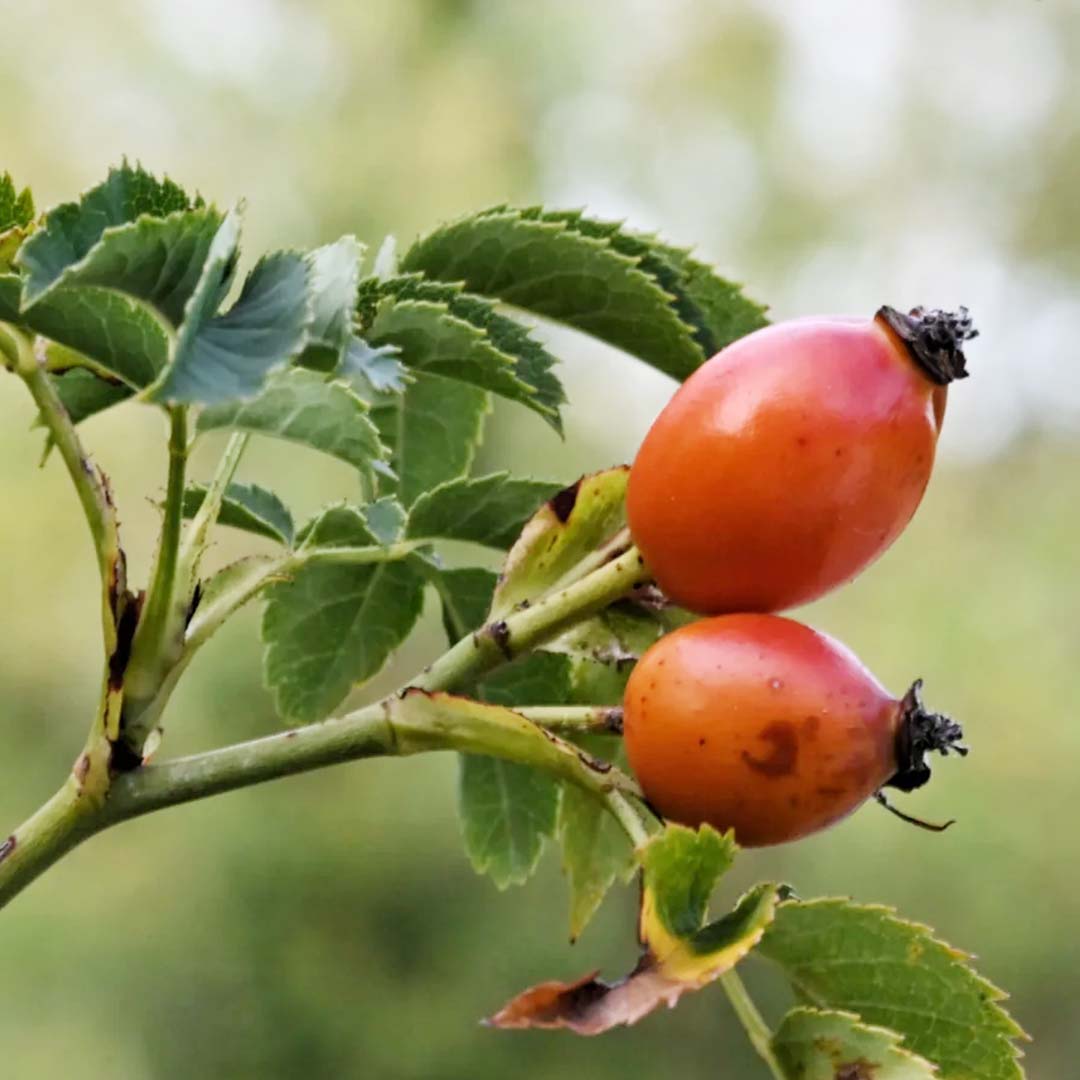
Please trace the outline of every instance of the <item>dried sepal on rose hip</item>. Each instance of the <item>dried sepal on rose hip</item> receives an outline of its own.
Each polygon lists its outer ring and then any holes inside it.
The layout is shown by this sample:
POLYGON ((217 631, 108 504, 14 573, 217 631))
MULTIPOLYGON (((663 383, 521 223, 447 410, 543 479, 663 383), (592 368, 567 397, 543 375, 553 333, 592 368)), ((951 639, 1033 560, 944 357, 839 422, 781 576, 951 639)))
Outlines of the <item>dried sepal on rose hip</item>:
POLYGON ((627 505, 631 532, 663 591, 679 604, 701 614, 780 610, 805 603, 852 579, 895 541, 914 514, 929 480, 951 380, 967 376, 962 344, 977 334, 964 308, 957 314, 917 309, 906 315, 884 306, 873 319, 814 317, 780 323, 745 336, 710 359, 678 390, 648 432, 630 472, 627 505))
POLYGON ((766 614, 740 614, 707 618, 663 636, 645 652, 632 673, 624 694, 624 738, 629 762, 650 805, 667 819, 694 827, 707 823, 722 831, 732 828, 740 845, 761 846, 795 840, 840 821, 887 785, 908 792, 926 783, 931 773, 925 757, 930 751, 965 754, 960 727, 950 719, 923 709, 917 682, 900 700, 893 697, 843 644, 792 619, 766 614))

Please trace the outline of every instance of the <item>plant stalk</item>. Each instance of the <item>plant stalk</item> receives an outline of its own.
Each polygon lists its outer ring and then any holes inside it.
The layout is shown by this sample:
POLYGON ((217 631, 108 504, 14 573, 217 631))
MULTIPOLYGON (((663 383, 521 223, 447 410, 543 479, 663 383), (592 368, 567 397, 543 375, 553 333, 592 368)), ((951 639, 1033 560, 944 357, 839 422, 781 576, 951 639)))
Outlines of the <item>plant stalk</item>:
POLYGON ((772 1048, 772 1033, 758 1010, 736 970, 732 968, 720 976, 720 981, 738 1018, 742 1024, 753 1047, 769 1069, 775 1080, 788 1080, 772 1048))
POLYGON ((516 712, 550 731, 560 734, 595 734, 618 735, 622 733, 623 709, 617 706, 556 706, 513 706, 516 712))
POLYGON ((83 794, 78 780, 72 774, 60 789, 11 835, 0 841, 0 908, 70 850, 103 826, 99 812, 83 794))
POLYGON ((633 588, 650 580, 651 576, 638 549, 632 546, 628 551, 568 587, 547 595, 531 606, 515 612, 463 638, 427 669, 412 685, 425 690, 445 689, 450 690, 500 664, 514 659, 534 647, 556 637, 570 625, 597 612, 630 593, 633 588))
MULTIPOLYGON (((102 800, 87 798, 75 777, 14 834, 15 845, 0 861, 0 907, 81 840, 106 827, 155 810, 279 777, 363 757, 452 749, 493 754, 551 769, 602 799, 636 845, 647 841, 648 832, 627 796, 638 789, 616 769, 600 771, 567 751, 551 755, 551 742, 501 724, 479 722, 466 730, 447 722, 408 722, 394 711, 406 690, 446 691, 560 634, 568 625, 595 613, 650 578, 640 555, 634 548, 576 583, 467 637, 401 691, 344 717, 158 765, 145 765, 114 777, 102 800)), ((303 557, 317 555, 314 548, 303 557)))
MULTIPOLYGON (((126 572, 112 497, 103 474, 94 466, 85 452, 74 426, 43 366, 31 353, 31 361, 19 365, 18 370, 39 410, 40 416, 69 474, 90 530, 102 584, 103 635, 106 655, 111 656, 116 647, 118 608, 126 588, 126 572)), ((12 330, 25 344, 29 346, 18 330, 12 330)))

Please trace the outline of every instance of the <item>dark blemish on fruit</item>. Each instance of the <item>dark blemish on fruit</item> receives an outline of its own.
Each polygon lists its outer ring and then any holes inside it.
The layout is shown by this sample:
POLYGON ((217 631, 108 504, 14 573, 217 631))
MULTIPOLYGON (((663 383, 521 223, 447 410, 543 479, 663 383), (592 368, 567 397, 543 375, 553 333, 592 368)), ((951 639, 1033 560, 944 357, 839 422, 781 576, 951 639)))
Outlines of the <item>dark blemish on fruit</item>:
POLYGON ((820 724, 820 718, 815 715, 809 715, 804 719, 802 727, 804 737, 809 741, 815 741, 820 724))
POLYGON ((17 845, 17 841, 14 835, 10 835, 0 846, 0 863, 2 863, 7 857, 13 853, 17 845))
POLYGON ((762 729, 758 738, 771 744, 772 750, 766 758, 756 758, 744 750, 741 757, 749 767, 769 777, 777 777, 792 774, 798 754, 798 739, 791 723, 784 721, 777 721, 762 729))
POLYGON ((800 801, 799 796, 793 795, 788 798, 788 804, 791 809, 796 809, 800 805, 800 801))
POLYGON ((844 457, 844 452, 843 448, 837 447, 834 452, 834 457, 838 459, 844 457))
POLYGON ((704 747, 707 741, 705 737, 700 737, 698 741, 699 747, 704 747))
POLYGON ((579 492, 581 480, 579 480, 573 484, 563 489, 549 500, 549 505, 560 522, 566 524, 576 504, 579 492))
POLYGON ((809 444, 809 439, 805 436, 799 436, 796 440, 797 445, 801 447, 805 447, 809 444))

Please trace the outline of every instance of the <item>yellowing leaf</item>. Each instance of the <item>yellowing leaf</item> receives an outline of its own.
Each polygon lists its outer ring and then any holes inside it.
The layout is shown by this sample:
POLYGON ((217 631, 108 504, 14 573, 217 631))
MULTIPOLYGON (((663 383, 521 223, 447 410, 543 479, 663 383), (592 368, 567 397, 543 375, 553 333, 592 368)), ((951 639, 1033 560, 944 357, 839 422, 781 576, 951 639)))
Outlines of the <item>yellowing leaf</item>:
POLYGON ((491 616, 498 619, 525 601, 532 601, 551 587, 587 555, 616 533, 625 524, 625 495, 629 469, 625 467, 616 467, 586 476, 551 497, 526 524, 508 554, 494 598, 491 616))
POLYGON ((597 1035, 618 1025, 631 1025, 663 1003, 672 1008, 684 993, 701 988, 729 970, 757 944, 774 916, 778 892, 773 884, 761 884, 750 890, 727 916, 706 924, 708 900, 719 877, 729 868, 737 850, 731 833, 722 836, 707 826, 697 831, 671 825, 647 844, 641 854, 644 878, 639 926, 643 955, 632 973, 613 984, 602 981, 594 972, 570 983, 548 982, 535 986, 513 999, 488 1022, 493 1026, 508 1028, 565 1028, 581 1035, 597 1035))

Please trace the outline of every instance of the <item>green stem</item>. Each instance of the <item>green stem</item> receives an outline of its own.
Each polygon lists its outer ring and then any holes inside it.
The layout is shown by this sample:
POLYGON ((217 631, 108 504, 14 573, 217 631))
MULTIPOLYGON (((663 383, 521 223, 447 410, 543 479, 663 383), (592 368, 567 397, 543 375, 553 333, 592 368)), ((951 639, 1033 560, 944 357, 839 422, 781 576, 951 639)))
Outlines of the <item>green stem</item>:
POLYGON ((189 451, 186 407, 174 407, 169 410, 170 428, 168 473, 164 517, 146 602, 137 627, 124 680, 124 702, 121 736, 133 754, 140 755, 145 741, 156 720, 157 711, 151 707, 163 683, 182 651, 184 628, 193 584, 182 571, 180 552, 187 456, 189 451))
POLYGON ((596 613, 627 594, 636 586, 652 579, 636 546, 574 584, 546 596, 531 606, 515 612, 462 639, 424 672, 412 685, 424 689, 454 689, 468 679, 481 674, 557 636, 572 624, 596 613))
POLYGON ((190 525, 179 556, 180 565, 189 569, 189 576, 194 578, 201 553, 205 549, 210 530, 217 520, 225 493, 235 473, 250 438, 247 432, 236 432, 230 437, 204 498, 190 525))
POLYGON ((744 984, 734 968, 720 976, 720 981, 738 1018, 742 1024, 754 1049, 766 1064, 775 1080, 786 1080, 785 1074, 772 1049, 772 1033, 750 996, 744 984))
POLYGON ((82 797, 80 785, 73 774, 54 795, 10 836, 0 841, 0 907, 33 881, 36 877, 100 827, 95 817, 90 801, 82 797))
POLYGON ((640 849, 650 841, 650 833, 643 821, 636 807, 624 793, 617 791, 612 791, 606 801, 607 807, 624 831, 634 847, 640 849))
POLYGON ((454 710, 441 718, 406 712, 401 704, 419 690, 445 691, 559 634, 565 627, 602 609, 648 579, 648 572, 635 548, 584 579, 490 625, 452 648, 413 683, 379 702, 344 717, 159 765, 146 765, 115 777, 102 802, 81 797, 79 787, 57 796, 15 833, 16 846, 0 864, 0 900, 6 901, 81 839, 120 821, 183 802, 344 761, 371 756, 451 749, 490 754, 542 767, 585 788, 607 805, 636 844, 644 843, 649 835, 628 795, 641 797, 635 785, 616 769, 597 769, 577 750, 555 738, 537 738, 536 729, 518 720, 508 723, 503 710, 484 711, 460 723, 454 710))
POLYGON ((413 713, 402 706, 399 695, 392 695, 385 700, 338 718, 158 765, 149 765, 115 779, 104 812, 107 825, 177 804, 338 763, 376 756, 403 756, 432 751, 490 752, 497 756, 547 769, 607 800, 617 799, 633 814, 626 796, 637 792, 636 786, 615 768, 601 772, 588 766, 578 751, 568 744, 546 740, 505 721, 498 710, 493 716, 448 713, 449 719, 439 717, 438 711, 413 713))
MULTIPOLYGON (((124 560, 120 545, 115 511, 106 481, 85 453, 73 424, 45 370, 31 354, 29 361, 20 364, 18 370, 37 406, 42 420, 68 471, 90 529, 103 587, 103 622, 106 653, 111 655, 116 646, 116 621, 120 599, 126 588, 124 560)), ((26 347, 31 347, 18 331, 13 331, 26 347)))
POLYGON ((623 709, 617 706, 514 706, 515 711, 535 723, 553 732, 561 734, 601 734, 616 735, 622 733, 623 709))

